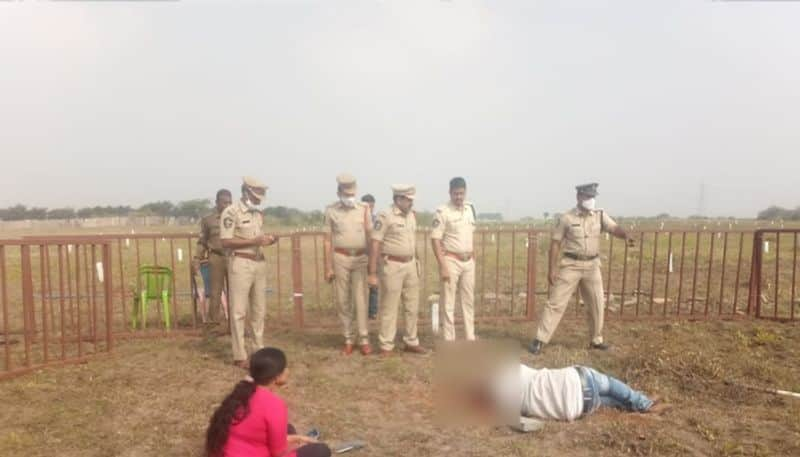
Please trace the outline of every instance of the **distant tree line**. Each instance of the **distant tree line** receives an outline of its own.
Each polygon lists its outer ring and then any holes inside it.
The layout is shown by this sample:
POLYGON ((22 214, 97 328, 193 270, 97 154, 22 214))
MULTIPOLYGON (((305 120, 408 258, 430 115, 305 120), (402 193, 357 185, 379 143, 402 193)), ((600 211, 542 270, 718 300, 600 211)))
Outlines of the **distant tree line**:
MULTIPOLYGON (((212 209, 211 201, 207 199, 195 199, 175 203, 168 201, 158 201, 145 204, 137 208, 129 206, 99 206, 79 208, 58 208, 30 207, 20 204, 5 208, 0 208, 0 220, 9 221, 23 220, 80 219, 107 217, 147 216, 198 218, 208 214, 212 209)), ((323 222, 323 214, 322 210, 305 211, 283 206, 265 207, 264 212, 266 223, 271 225, 319 227, 323 222)), ((428 226, 432 223, 433 215, 428 212, 417 212, 418 225, 422 227, 428 226)))
POLYGON ((800 207, 793 209, 787 209, 776 206, 770 206, 770 207, 759 212, 756 219, 763 220, 774 220, 778 219, 783 220, 791 220, 793 221, 800 220, 800 207))
POLYGON ((134 208, 130 206, 101 206, 85 207, 77 209, 69 207, 61 208, 28 207, 20 204, 5 208, 0 208, 0 220, 10 221, 21 220, 35 220, 89 218, 131 216, 196 217, 201 216, 211 210, 211 202, 206 199, 197 199, 180 202, 175 204, 168 201, 161 201, 148 203, 138 208, 134 208))

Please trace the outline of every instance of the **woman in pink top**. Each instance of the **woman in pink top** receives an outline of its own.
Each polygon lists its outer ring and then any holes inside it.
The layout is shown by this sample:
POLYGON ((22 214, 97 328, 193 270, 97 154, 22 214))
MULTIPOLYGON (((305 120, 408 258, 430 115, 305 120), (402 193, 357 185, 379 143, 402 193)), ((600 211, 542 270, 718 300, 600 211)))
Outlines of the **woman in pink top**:
POLYGON ((296 434, 293 426, 288 423, 287 407, 284 402, 274 391, 287 383, 289 373, 286 356, 279 348, 263 348, 252 355, 250 361, 250 375, 244 380, 239 382, 214 413, 207 430, 206 449, 208 457, 329 457, 331 452, 328 446, 308 437, 296 434))

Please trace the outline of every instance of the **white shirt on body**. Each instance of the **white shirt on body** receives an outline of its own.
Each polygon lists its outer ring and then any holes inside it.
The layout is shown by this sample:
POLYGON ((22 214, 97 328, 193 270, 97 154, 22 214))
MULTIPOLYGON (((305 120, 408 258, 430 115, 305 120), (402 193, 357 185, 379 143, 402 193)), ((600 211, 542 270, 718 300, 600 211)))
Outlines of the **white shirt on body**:
POLYGON ((493 387, 495 397, 502 409, 511 413, 512 409, 523 416, 549 420, 573 421, 582 415, 583 407, 582 387, 579 374, 574 367, 569 367, 557 369, 534 369, 522 364, 510 367, 498 376, 493 387))

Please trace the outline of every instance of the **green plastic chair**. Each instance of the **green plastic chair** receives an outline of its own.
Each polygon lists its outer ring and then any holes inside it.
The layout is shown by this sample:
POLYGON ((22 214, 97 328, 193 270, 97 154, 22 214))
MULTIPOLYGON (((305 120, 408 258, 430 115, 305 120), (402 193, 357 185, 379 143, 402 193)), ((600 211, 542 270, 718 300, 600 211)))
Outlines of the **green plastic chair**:
POLYGON ((147 320, 147 311, 149 300, 160 300, 162 305, 162 319, 166 329, 171 329, 170 306, 171 289, 173 273, 171 269, 166 267, 151 265, 144 265, 139 268, 139 275, 141 287, 132 310, 131 320, 133 329, 137 329, 137 320, 140 322, 142 330, 146 328, 147 320))

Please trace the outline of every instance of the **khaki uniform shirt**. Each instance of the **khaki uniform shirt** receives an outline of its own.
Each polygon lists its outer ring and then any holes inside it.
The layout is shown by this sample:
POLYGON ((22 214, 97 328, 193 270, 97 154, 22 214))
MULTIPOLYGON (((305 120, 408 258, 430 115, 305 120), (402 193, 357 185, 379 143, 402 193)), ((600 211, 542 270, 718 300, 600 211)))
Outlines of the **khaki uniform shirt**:
POLYGON ((442 240, 442 244, 445 251, 460 254, 472 253, 473 249, 473 235, 475 228, 475 210, 471 203, 465 203, 463 208, 458 208, 451 202, 438 208, 434 216, 433 224, 433 228, 431 232, 431 239, 442 240))
POLYGON ((616 222, 603 211, 597 210, 586 212, 574 208, 561 216, 552 233, 552 240, 562 242, 562 251, 587 256, 594 256, 599 254, 601 232, 612 232, 617 226, 616 222))
POLYGON ((372 239, 383 242, 381 251, 383 254, 404 257, 416 257, 416 220, 415 213, 410 210, 408 214, 404 215, 396 205, 392 205, 388 210, 380 213, 374 225, 372 233, 372 239))
MULTIPOLYGON (((238 200, 223 211, 220 217, 221 221, 220 236, 221 239, 255 239, 263 234, 263 214, 259 211, 250 210, 241 200, 238 200)), ((258 256, 262 255, 260 247, 251 246, 247 248, 239 248, 232 251, 239 252, 258 256)))
POLYGON ((197 244, 197 258, 202 259, 206 258, 212 251, 224 256, 224 250, 221 243, 220 236, 220 213, 215 210, 201 219, 200 224, 200 232, 197 244))
POLYGON ((369 207, 365 204, 357 202, 355 206, 351 208, 344 205, 340 202, 336 202, 327 207, 324 214, 324 230, 331 237, 331 241, 334 248, 351 249, 366 249, 369 236, 372 230, 372 224, 370 220, 369 207))

